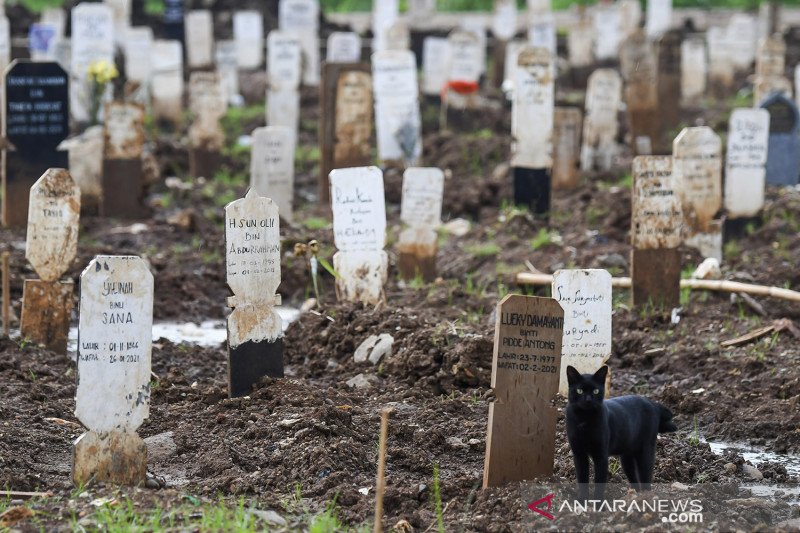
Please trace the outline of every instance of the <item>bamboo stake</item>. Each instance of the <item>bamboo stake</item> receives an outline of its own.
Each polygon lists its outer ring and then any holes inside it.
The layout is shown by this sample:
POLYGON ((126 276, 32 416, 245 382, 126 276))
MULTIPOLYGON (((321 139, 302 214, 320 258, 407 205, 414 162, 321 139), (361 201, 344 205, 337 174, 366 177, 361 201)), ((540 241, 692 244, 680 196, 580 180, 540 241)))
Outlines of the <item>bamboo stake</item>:
MULTIPOLYGON (((680 283, 681 288, 686 288, 694 290, 703 290, 736 293, 744 293, 753 295, 766 296, 800 303, 800 292, 787 289, 723 280, 682 279, 680 283)), ((521 272, 516 275, 516 283, 523 285, 551 285, 554 276, 548 274, 528 272, 521 272)), ((612 286, 618 288, 631 288, 631 277, 620 277, 612 279, 612 286)))
POLYGON ((387 408, 382 410, 381 415, 381 425, 379 445, 379 449, 378 468, 376 484, 376 497, 375 512, 374 533, 382 533, 383 500, 385 489, 385 473, 386 451, 386 445, 388 430, 388 421, 391 410, 387 408))
POLYGON ((10 267, 9 269, 10 252, 4 251, 2 254, 2 315, 3 331, 5 336, 9 338, 10 330, 10 267))

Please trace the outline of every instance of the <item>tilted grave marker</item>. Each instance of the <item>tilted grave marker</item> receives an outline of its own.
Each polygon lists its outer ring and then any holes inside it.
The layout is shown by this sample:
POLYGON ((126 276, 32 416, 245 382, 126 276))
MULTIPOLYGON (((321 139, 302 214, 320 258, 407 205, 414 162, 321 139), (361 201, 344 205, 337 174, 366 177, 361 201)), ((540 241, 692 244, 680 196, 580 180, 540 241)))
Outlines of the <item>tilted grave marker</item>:
POLYGON ((330 202, 328 177, 332 169, 366 166, 372 161, 372 145, 373 111, 372 78, 369 65, 350 63, 326 63, 323 68, 323 78, 320 95, 321 112, 320 129, 320 154, 319 198, 321 204, 326 205, 330 202))
POLYGON ((554 113, 554 163, 552 173, 552 189, 573 189, 577 187, 579 179, 578 168, 581 146, 582 113, 577 107, 556 107, 554 113))
POLYGON ((705 40, 699 37, 685 39, 681 45, 681 96, 684 103, 697 103, 705 94, 706 89, 707 73, 706 45, 705 40))
POLYGON ((195 72, 191 74, 189 86, 190 96, 190 110, 194 116, 194 120, 189 129, 190 151, 190 172, 193 177, 213 177, 222 164, 221 150, 224 144, 224 134, 219 121, 225 113, 227 108, 226 96, 223 90, 220 76, 215 72, 195 72))
POLYGON ((145 137, 144 123, 145 111, 142 105, 120 102, 106 104, 105 117, 102 182, 102 192, 100 204, 100 214, 107 217, 128 218, 138 218, 145 214, 144 200, 144 174, 142 157, 145 137))
POLYGON ((183 53, 180 41, 155 40, 153 47, 153 72, 151 92, 152 100, 152 112, 155 119, 171 122, 176 129, 182 121, 184 83, 183 74, 183 53))
POLYGON ((619 74, 613 69, 598 69, 590 75, 586 97, 586 114, 584 125, 581 153, 581 167, 584 172, 590 171, 596 168, 606 171, 610 170, 613 159, 619 150, 616 140, 618 135, 619 125, 618 115, 621 103, 622 93, 622 80, 619 74))
POLYGON ((302 80, 305 85, 316 87, 320 81, 320 65, 318 35, 319 31, 319 4, 317 0, 280 0, 279 7, 279 29, 298 39, 303 53, 303 61, 302 80))
POLYGON ((142 258, 130 256, 96 256, 82 273, 77 364, 78 383, 76 393, 75 417, 89 430, 75 441, 72 474, 73 483, 80 487, 91 480, 126 485, 140 485, 145 482, 147 459, 146 444, 135 432, 149 415, 152 337, 153 295, 154 285, 153 276, 142 258))
MULTIPOLYGON (((110 7, 104 4, 84 2, 73 8, 71 12, 72 47, 70 69, 71 83, 70 90, 71 104, 70 108, 74 119, 79 122, 88 122, 96 117, 90 117, 92 87, 87 74, 90 65, 96 61, 105 61, 113 65, 114 61, 115 43, 113 17, 113 13, 110 7)), ((110 83, 103 98, 106 102, 112 98, 110 83)))
POLYGON ((436 257, 438 246, 438 235, 436 231, 441 224, 441 214, 444 185, 444 174, 440 169, 430 167, 426 168, 414 167, 405 170, 403 178, 401 209, 401 220, 407 227, 401 231, 397 245, 398 257, 398 269, 402 278, 409 281, 419 276, 427 283, 436 280, 436 257))
POLYGON ((334 241, 338 252, 333 256, 334 268, 339 275, 336 281, 337 297, 341 300, 376 305, 385 300, 384 287, 388 274, 388 256, 384 250, 386 226, 385 203, 382 171, 376 167, 359 167, 357 168, 335 169, 330 173, 331 201, 333 220, 334 241))
POLYGON ((800 172, 800 115, 797 107, 792 100, 780 94, 774 94, 765 100, 760 107, 767 110, 770 116, 769 129, 768 152, 766 167, 766 180, 768 184, 779 185, 797 185, 800 172))
POLYGON ((625 99, 632 144, 637 148, 637 153, 643 153, 638 148, 643 145, 652 146, 659 137, 661 130, 660 115, 658 105, 658 77, 655 53, 652 44, 648 41, 643 32, 639 31, 627 39, 622 46, 620 59, 622 73, 626 84, 625 89, 625 99))
POLYGON ((564 310, 564 321, 559 392, 564 397, 568 397, 568 384, 566 376, 566 366, 573 366, 581 373, 594 373, 609 360, 612 350, 612 279, 609 271, 597 269, 577 269, 573 270, 559 270, 554 273, 551 294, 564 310))
POLYGON ((259 195, 252 187, 244 197, 229 204, 225 207, 226 225, 225 243, 226 247, 226 270, 228 284, 234 295, 227 302, 234 309, 228 319, 229 369, 229 397, 238 397, 248 395, 253 385, 265 376, 284 377, 282 320, 274 307, 281 304, 281 298, 276 292, 281 280, 281 256, 279 208, 271 199, 259 195))
POLYGON ((290 224, 293 220, 294 170, 295 136, 293 131, 285 127, 269 126, 255 129, 252 134, 253 139, 250 169, 250 186, 259 196, 268 197, 278 206, 281 216, 290 224))
POLYGON ((260 11, 251 10, 247 11, 238 11, 233 14, 233 32, 237 50, 237 63, 240 68, 245 69, 255 69, 262 65, 264 58, 264 30, 263 17, 260 11))
POLYGON ((497 399, 490 404, 489 410, 483 482, 483 488, 500 486, 512 482, 531 480, 552 475, 554 464, 556 421, 558 414, 551 402, 558 392, 564 324, 564 311, 555 299, 508 294, 497 306, 491 384, 497 399))
POLYGON ((375 115, 378 156, 381 161, 402 161, 412 166, 421 156, 422 148, 420 111, 417 78, 416 61, 413 53, 409 51, 387 51, 374 54, 372 59, 373 90, 375 106, 375 115))
POLYGON ((28 223, 28 202, 31 186, 48 168, 66 168, 68 164, 68 154, 57 149, 69 134, 69 76, 56 62, 37 63, 15 60, 5 74, 5 111, 3 123, 3 136, 12 146, 5 149, 5 170, 2 183, 2 222, 4 226, 22 228, 28 223))
POLYGON ((512 113, 512 162, 514 181, 514 200, 517 205, 526 205, 536 214, 547 214, 550 209, 550 195, 551 191, 550 172, 553 162, 554 79, 555 71, 552 56, 545 48, 526 47, 519 53, 515 77, 512 113), (535 128, 530 124, 537 124, 535 128))
POLYGON ((186 62, 189 69, 205 69, 213 66, 214 36, 213 16, 211 10, 191 10, 186 15, 185 31, 186 53, 186 62))
POLYGON ((299 89, 302 73, 302 50, 300 41, 288 33, 281 31, 271 31, 267 38, 268 68, 267 115, 266 120, 268 126, 280 126, 290 128, 297 135, 300 111, 300 100, 299 89))
POLYGON ((66 354, 70 317, 73 306, 73 281, 58 281, 70 266, 76 255, 79 227, 80 205, 80 190, 66 169, 50 169, 31 187, 26 246, 26 257, 41 279, 28 279, 24 281, 20 331, 22 336, 55 352, 66 354))
POLYGON ((766 109, 734 109, 731 114, 728 131, 726 159, 724 204, 729 219, 737 219, 755 216, 763 208, 769 131, 770 131, 770 115, 766 109))
POLYGON ((673 308, 679 306, 680 296, 681 257, 678 248, 681 244, 683 219, 680 199, 672 172, 672 158, 668 156, 637 156, 633 161, 632 221, 631 226, 633 249, 631 253, 632 300, 634 306, 654 306, 658 308, 673 308))
POLYGON ((333 32, 328 37, 327 44, 326 61, 329 63, 356 63, 360 61, 362 44, 360 36, 354 32, 333 32))

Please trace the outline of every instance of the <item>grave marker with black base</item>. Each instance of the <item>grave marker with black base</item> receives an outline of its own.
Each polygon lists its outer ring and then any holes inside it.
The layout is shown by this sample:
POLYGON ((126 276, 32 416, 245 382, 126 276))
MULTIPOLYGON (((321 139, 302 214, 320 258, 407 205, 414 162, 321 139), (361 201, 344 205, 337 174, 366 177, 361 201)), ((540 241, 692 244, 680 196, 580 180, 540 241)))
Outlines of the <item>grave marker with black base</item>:
POLYGON ((616 141, 619 128, 618 115, 622 98, 622 80, 618 72, 612 69, 598 69, 589 76, 585 107, 585 115, 581 154, 581 168, 585 173, 596 168, 606 171, 610 170, 614 157, 619 150, 616 141))
POLYGON ((280 283, 281 267, 280 223, 278 207, 271 199, 258 195, 252 187, 245 197, 228 204, 225 209, 226 232, 225 236, 227 281, 234 295, 228 299, 228 305, 234 309, 228 319, 229 397, 238 397, 248 395, 254 385, 264 376, 284 377, 283 356, 282 319, 274 308, 281 303, 281 296, 275 294, 280 283))
POLYGON ((401 220, 406 226, 400 234, 397 246, 398 257, 397 264, 401 277, 406 280, 411 280, 419 276, 427 283, 436 280, 436 258, 438 247, 438 236, 436 230, 441 224, 441 214, 444 185, 444 173, 439 169, 414 167, 405 170, 403 179, 401 209, 401 220))
POLYGON ((190 110, 195 118, 189 129, 190 151, 190 173, 195 178, 201 177, 212 178, 222 165, 222 158, 221 151, 224 144, 224 133, 220 125, 220 120, 227 110, 227 103, 219 75, 215 72, 194 72, 191 76, 189 85, 190 99, 190 110))
POLYGON ((59 353, 66 354, 70 317, 73 306, 73 284, 71 280, 60 283, 59 279, 70 266, 76 255, 79 226, 80 206, 80 190, 66 169, 50 169, 31 187, 26 246, 26 257, 41 279, 26 279, 24 283, 20 329, 22 336, 59 353))
POLYGON ((39 63, 17 60, 12 63, 5 75, 5 114, 3 124, 3 136, 11 146, 5 149, 6 166, 2 184, 2 221, 4 226, 24 228, 28 220, 28 202, 31 186, 48 168, 68 168, 68 154, 57 149, 59 145, 69 134, 69 76, 58 64, 53 62, 39 63))
POLYGON ((136 431, 149 415, 151 367, 153 298, 154 279, 145 262, 137 256, 96 256, 82 273, 77 365, 78 383, 76 393, 75 415, 88 430, 74 442, 72 478, 75 486, 82 486, 91 481, 128 485, 141 485, 146 481, 147 447, 136 431))
POLYGON ((145 134, 144 127, 144 107, 137 104, 116 102, 105 105, 104 143, 102 181, 102 195, 100 205, 100 214, 105 217, 128 218, 140 218, 146 214, 144 203, 143 163, 142 158, 145 134))
POLYGON ((293 35, 282 31, 271 31, 267 39, 267 73, 268 79, 266 121, 268 126, 277 126, 289 128, 293 131, 295 138, 297 135, 300 111, 300 96, 299 91, 302 74, 302 50, 300 41, 293 35))

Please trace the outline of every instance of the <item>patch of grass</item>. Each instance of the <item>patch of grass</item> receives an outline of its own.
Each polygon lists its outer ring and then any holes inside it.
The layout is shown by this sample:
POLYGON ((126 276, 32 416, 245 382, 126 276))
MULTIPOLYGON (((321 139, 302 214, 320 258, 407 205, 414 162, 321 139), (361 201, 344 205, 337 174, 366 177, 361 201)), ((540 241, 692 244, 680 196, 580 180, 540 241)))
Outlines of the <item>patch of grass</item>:
POLYGON ((490 242, 486 243, 469 245, 465 249, 466 252, 476 258, 485 258, 499 255, 500 247, 496 243, 490 242))
POLYGON ((735 257, 739 256, 741 252, 741 249, 737 241, 732 240, 725 243, 723 249, 724 247, 724 257, 728 258, 735 257))
POLYGON ((323 218, 319 217, 310 217, 302 220, 302 225, 307 229, 313 231, 318 230, 322 230, 326 229, 330 227, 329 221, 323 218))
POLYGON ((589 206, 586 210, 586 220, 588 225, 593 226, 597 225, 608 216, 609 212, 608 208, 605 206, 589 206))
POLYGON ((545 228, 541 228, 535 237, 529 241, 531 248, 535 251, 555 243, 556 240, 560 239, 560 237, 556 232, 552 232, 545 228))
POLYGON ((439 473, 439 468, 438 464, 434 464, 433 473, 433 478, 431 498, 432 498, 436 516, 438 533, 445 533, 442 502, 441 493, 439 473))
POLYGON ((700 442, 700 436, 698 423, 696 415, 693 418, 693 429, 688 438, 689 442, 692 446, 697 446, 700 442))

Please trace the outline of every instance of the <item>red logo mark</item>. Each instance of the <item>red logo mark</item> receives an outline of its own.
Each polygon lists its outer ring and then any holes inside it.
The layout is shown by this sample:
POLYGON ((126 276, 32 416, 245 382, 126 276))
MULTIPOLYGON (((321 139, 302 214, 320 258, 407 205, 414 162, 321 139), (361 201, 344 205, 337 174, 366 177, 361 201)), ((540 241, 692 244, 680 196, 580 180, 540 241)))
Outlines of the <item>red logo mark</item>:
POLYGON ((551 507, 554 494, 552 493, 536 501, 529 504, 528 507, 531 511, 538 513, 550 520, 554 520, 554 516, 547 512, 551 507), (546 502, 547 505, 546 509, 540 509, 538 506, 546 502))

